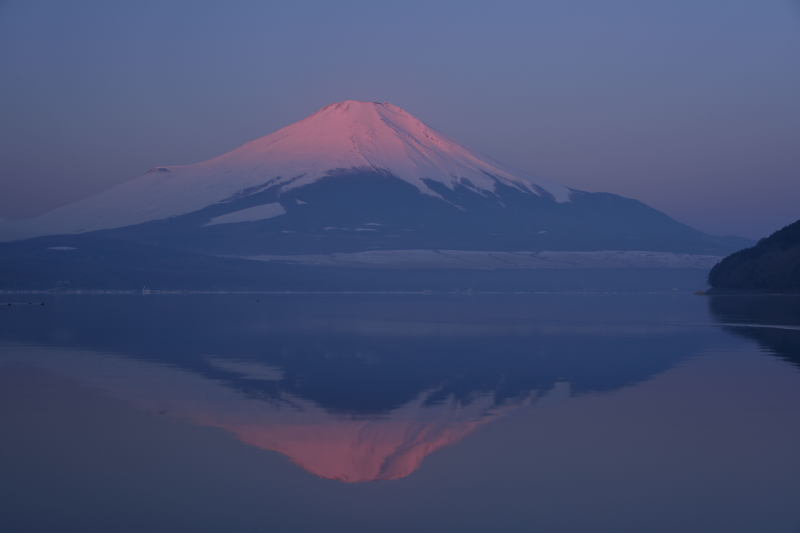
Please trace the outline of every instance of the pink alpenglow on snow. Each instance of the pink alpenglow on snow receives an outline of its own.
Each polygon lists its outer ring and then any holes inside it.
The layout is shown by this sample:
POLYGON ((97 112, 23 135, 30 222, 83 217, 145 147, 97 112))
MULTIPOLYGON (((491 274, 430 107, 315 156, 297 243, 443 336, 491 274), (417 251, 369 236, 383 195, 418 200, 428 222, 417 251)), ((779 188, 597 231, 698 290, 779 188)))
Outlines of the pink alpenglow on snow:
POLYGON ((307 185, 344 169, 356 169, 385 171, 411 184, 424 194, 438 196, 425 182, 430 179, 451 188, 466 178, 478 190, 493 192, 498 181, 508 186, 536 194, 549 194, 558 202, 570 201, 570 189, 544 180, 532 179, 476 154, 431 128, 406 111, 392 104, 349 100, 327 106, 309 117, 212 159, 194 164, 154 168, 141 176, 86 199, 64 206, 39 217, 14 224, 10 229, 13 239, 40 235, 76 233, 120 227, 186 214, 226 200, 243 191, 278 186, 285 190, 307 185))

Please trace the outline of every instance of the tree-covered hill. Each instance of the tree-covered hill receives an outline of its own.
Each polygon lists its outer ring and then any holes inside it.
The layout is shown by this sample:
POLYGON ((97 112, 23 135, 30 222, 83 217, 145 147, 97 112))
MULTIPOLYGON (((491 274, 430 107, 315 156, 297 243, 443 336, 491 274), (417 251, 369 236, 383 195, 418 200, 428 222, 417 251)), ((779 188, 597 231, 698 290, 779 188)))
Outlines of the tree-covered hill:
POLYGON ((711 270, 708 279, 711 286, 715 289, 733 289, 783 291, 800 291, 800 220, 787 226, 768 237, 761 240, 754 246, 734 253, 726 257, 711 270))

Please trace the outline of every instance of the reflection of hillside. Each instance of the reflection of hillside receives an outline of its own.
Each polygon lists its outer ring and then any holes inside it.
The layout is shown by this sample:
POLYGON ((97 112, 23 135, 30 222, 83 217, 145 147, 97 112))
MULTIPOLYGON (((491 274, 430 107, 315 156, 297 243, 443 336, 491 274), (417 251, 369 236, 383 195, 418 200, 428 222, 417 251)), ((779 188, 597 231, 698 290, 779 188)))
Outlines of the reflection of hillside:
POLYGON ((637 298, 626 308, 624 298, 617 296, 610 302, 595 297, 578 299, 579 306, 564 296, 532 300, 501 298, 400 298, 294 297, 258 303, 255 297, 195 297, 81 297, 56 301, 42 311, 26 310, 8 317, 20 321, 0 324, 0 338, 113 353, 170 364, 223 383, 249 396, 272 399, 288 396, 306 399, 332 412, 356 414, 386 413, 416 399, 424 391, 436 391, 427 401, 432 404, 451 398, 466 404, 479 394, 492 394, 500 403, 552 388, 558 381, 568 381, 574 393, 612 390, 637 383, 670 367, 679 359, 697 351, 700 338, 661 324, 660 316, 642 324, 642 315, 662 313, 663 301, 653 301, 650 309, 637 298), (264 364, 281 372, 278 380, 254 380, 240 365, 264 364), (237 359, 239 367, 220 364, 220 359, 237 359))
POLYGON ((312 405, 304 405, 302 411, 289 413, 285 420, 274 423, 261 419, 250 422, 233 423, 225 419, 214 419, 201 416, 193 418, 198 422, 223 428, 237 435, 240 440, 257 447, 282 453, 304 469, 321 477, 348 482, 358 482, 396 479, 406 477, 418 469, 425 457, 438 450, 457 442, 507 410, 494 407, 490 398, 483 398, 467 407, 451 402, 426 407, 424 396, 384 416, 370 417, 334 416, 312 405))
POLYGON ((353 299, 329 297, 276 300, 270 305, 256 303, 255 298, 75 298, 10 314, 0 328, 0 340, 44 346, 23 359, 97 387, 138 406, 230 432, 249 445, 280 452, 305 469, 323 477, 352 482, 405 477, 418 468, 426 456, 457 441, 505 413, 553 391, 568 390, 570 395, 612 391, 650 378, 703 349, 703 332, 670 327, 661 319, 663 300, 634 300, 632 307, 619 307, 620 299, 580 298, 578 307, 563 297, 530 306, 530 300, 466 298, 454 299, 353 299), (650 312, 657 317, 642 320, 650 312))
POLYGON ((764 349, 800 367, 800 296, 790 295, 730 294, 732 295, 710 295, 709 306, 712 316, 728 331, 740 336, 754 340, 764 349))
MULTIPOLYGON (((347 482, 360 482, 403 478, 416 471, 427 456, 444 447, 454 444, 480 427, 506 413, 527 403, 527 398, 500 407, 490 395, 477 397, 467 406, 452 399, 431 404, 432 392, 425 392, 407 404, 384 415, 367 417, 334 414, 302 398, 285 397, 269 402, 242 394, 218 382, 187 371, 153 363, 84 352, 65 352, 50 348, 24 350, 16 355, 0 358, 0 363, 34 364, 51 372, 67 376, 145 410, 167 414, 200 425, 220 428, 234 435, 242 442, 266 450, 279 452, 307 471, 321 477, 347 482)), ((277 376, 267 368, 249 364, 248 369, 256 379, 270 380, 277 376)), ((230 366, 241 366, 235 360, 230 366)))

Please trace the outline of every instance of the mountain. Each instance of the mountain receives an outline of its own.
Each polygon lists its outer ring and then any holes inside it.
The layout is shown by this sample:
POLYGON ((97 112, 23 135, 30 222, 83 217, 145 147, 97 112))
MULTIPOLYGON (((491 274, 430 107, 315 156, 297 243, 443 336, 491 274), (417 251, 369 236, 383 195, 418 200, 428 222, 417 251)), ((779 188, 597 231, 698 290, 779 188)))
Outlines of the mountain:
POLYGON ((329 105, 307 118, 215 158, 195 164, 154 168, 140 177, 86 199, 61 207, 40 217, 8 225, 5 233, 20 238, 62 234, 55 246, 82 249, 100 242, 119 241, 185 253, 245 257, 268 254, 294 254, 427 249, 496 251, 567 250, 640 250, 719 255, 743 244, 737 240, 710 236, 691 228, 638 201, 607 193, 591 193, 528 177, 478 155, 432 129, 401 108, 387 103, 347 101, 329 105))
MULTIPOLYGON (((530 182, 480 158, 426 126, 407 112, 390 104, 347 101, 328 106, 307 118, 220 156, 198 164, 153 168, 141 177, 87 199, 53 211, 40 219, 44 233, 74 233, 126 226, 188 214, 216 204, 235 204, 237 200, 268 190, 274 190, 282 196, 332 176, 377 174, 373 178, 394 177, 431 198, 445 199, 439 192, 469 182, 474 190, 489 195, 498 181, 508 187, 538 195, 554 196, 561 202, 569 199, 570 191, 564 187, 530 182)), ((258 207, 246 212, 224 209, 203 221, 210 225, 264 220, 286 214, 285 200, 274 205, 257 203, 258 207)))
POLYGON ((711 269, 709 275, 709 284, 715 289, 767 290, 774 291, 800 291, 800 220, 761 240, 753 247, 738 251, 726 257, 711 269))

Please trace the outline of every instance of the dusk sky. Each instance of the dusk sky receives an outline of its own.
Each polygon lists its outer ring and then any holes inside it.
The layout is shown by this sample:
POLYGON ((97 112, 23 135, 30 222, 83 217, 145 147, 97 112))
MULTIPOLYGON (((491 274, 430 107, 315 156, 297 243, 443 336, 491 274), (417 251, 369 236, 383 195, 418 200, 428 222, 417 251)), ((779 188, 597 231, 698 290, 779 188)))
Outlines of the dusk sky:
POLYGON ((636 198, 706 232, 761 237, 800 217, 800 6, 790 0, 615 0, 332 2, 77 1, 0 0, 0 218, 34 215, 137 176, 154 166, 190 163, 207 159, 307 116, 326 104, 347 99, 390 101, 463 144, 522 171, 580 189, 612 192, 636 198))

